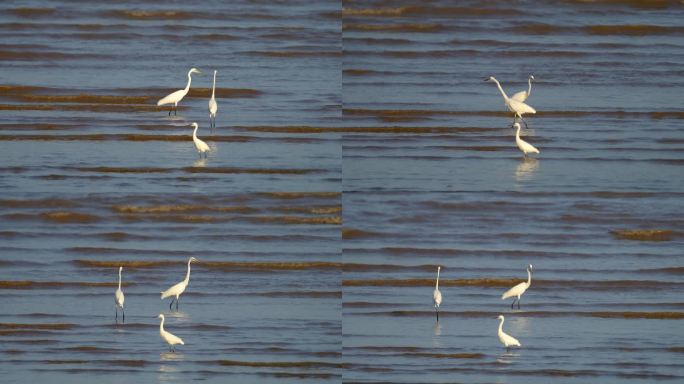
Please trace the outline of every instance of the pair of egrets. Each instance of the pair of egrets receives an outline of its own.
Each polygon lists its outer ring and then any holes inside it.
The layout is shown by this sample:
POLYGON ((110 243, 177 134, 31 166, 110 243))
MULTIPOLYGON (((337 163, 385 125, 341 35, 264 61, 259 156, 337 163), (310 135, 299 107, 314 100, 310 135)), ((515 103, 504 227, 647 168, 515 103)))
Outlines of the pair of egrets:
POLYGON ((523 152, 525 157, 529 153, 540 153, 540 151, 532 145, 520 138, 520 133, 521 127, 517 120, 519 118, 528 126, 522 116, 524 114, 536 114, 536 110, 524 102, 531 95, 531 81, 534 80, 534 76, 530 75, 528 79, 528 91, 524 90, 516 93, 509 98, 501 86, 498 80, 492 76, 484 80, 495 82, 504 99, 505 106, 514 114, 513 126, 516 130, 516 143, 519 149, 523 152))
MULTIPOLYGON (((191 257, 187 263, 187 271, 185 279, 169 288, 161 293, 161 298, 162 300, 169 297, 173 297, 168 309, 170 309, 170 311, 175 300, 176 304, 176 310, 178 310, 179 300, 180 295, 185 291, 189 283, 191 268, 191 263, 198 261, 195 257, 191 257)), ((125 316, 124 307, 125 297, 121 288, 123 267, 120 265, 118 287, 115 293, 115 318, 118 322, 118 311, 121 310, 122 314, 122 319, 125 323, 125 316)), ((160 337, 175 351, 174 346, 178 344, 184 345, 183 340, 169 332, 165 331, 164 326, 164 321, 165 319, 163 314, 159 314, 157 317, 161 319, 160 326, 160 337)))
MULTIPOLYGON (((521 297, 531 285, 531 276, 533 268, 532 264, 527 266, 528 280, 520 283, 511 288, 502 294, 502 300, 513 297, 514 299, 511 306, 512 309, 517 301, 518 309, 520 308, 520 299, 521 297)), ((498 318, 500 321, 498 329, 498 337, 502 344, 507 348, 511 346, 520 346, 519 341, 513 337, 503 332, 502 328, 504 321, 504 316, 499 314, 498 318)), ((436 312, 437 320, 439 322, 439 310, 442 300, 442 295, 439 289, 439 279, 441 268, 441 266, 438 266, 437 278, 435 288, 433 292, 433 304, 436 312)))
MULTIPOLYGON (((202 74, 197 68, 191 68, 187 75, 188 79, 187 86, 183 89, 178 90, 164 97, 157 102, 158 106, 169 104, 173 104, 169 111, 169 117, 173 110, 175 116, 177 113, 177 105, 188 93, 191 85, 192 77, 191 77, 193 73, 202 74)), ((208 107, 210 120, 210 125, 213 130, 216 125, 216 116, 218 107, 215 98, 215 88, 217 71, 214 70, 213 82, 211 98, 208 103, 208 107)), ((196 133, 198 128, 198 124, 193 122, 192 126, 194 127, 193 136, 193 141, 200 157, 204 154, 205 158, 210 149, 206 143, 197 137, 196 133)))

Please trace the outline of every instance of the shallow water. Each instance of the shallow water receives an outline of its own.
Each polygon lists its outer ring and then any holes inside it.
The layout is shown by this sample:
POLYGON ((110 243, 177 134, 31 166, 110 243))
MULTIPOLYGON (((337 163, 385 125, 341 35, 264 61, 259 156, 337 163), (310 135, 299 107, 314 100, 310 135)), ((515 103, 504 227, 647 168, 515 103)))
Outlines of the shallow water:
POLYGON ((421 2, 345 1, 344 25, 343 105, 346 124, 365 128, 343 136, 343 261, 343 357, 345 382, 527 382, 645 382, 682 380, 683 290, 682 152, 681 73, 684 51, 681 27, 682 6, 664 2, 651 8, 649 2, 421 2), (516 147, 510 117, 495 85, 482 80, 495 75, 509 95, 527 88, 527 75, 536 76, 528 102, 539 112, 528 118, 522 137, 540 149, 541 155, 525 159, 516 147), (525 266, 535 264, 531 288, 522 298, 520 310, 501 300, 501 293, 527 278, 525 266), (506 352, 496 337, 499 313, 506 315, 504 330, 519 339, 523 347, 506 352), (437 265, 442 265, 440 287, 443 297, 440 320, 437 324, 432 301, 437 265), (662 232, 629 232, 646 228, 662 232))
POLYGON ((77 2, 2 2, 0 16, 0 284, 3 298, 0 331, 3 382, 52 381, 59 383, 121 382, 365 382, 677 382, 683 379, 684 262, 682 93, 684 50, 681 3, 662 1, 449 2, 365 1, 281 2, 245 1, 203 3, 202 7, 171 1, 158 6, 126 1, 99 5, 77 2), (495 85, 481 80, 493 74, 509 94, 525 89, 528 74, 536 76, 528 103, 538 110, 521 134, 542 153, 525 159, 516 148, 510 116, 495 85), (157 293, 182 279, 190 256, 199 258, 176 313, 157 293), (202 69, 174 116, 155 101, 186 84, 189 67, 202 69), (525 265, 534 264, 533 284, 515 310, 499 298, 505 290, 526 278, 525 265), (119 265, 123 265, 126 323, 115 322, 112 304, 119 265), (217 70, 218 125, 210 131, 206 107, 213 70, 217 70), (187 343, 170 353, 158 335, 158 313, 167 315, 166 328, 187 343), (495 336, 500 312, 506 316, 504 330, 520 340, 522 348, 505 351, 495 336), (207 160, 198 158, 190 138, 192 121, 212 149, 207 160), (444 298, 437 324, 431 298, 437 264, 442 266, 440 288, 444 298))
POLYGON ((339 52, 339 21, 318 15, 336 11, 337 2, 270 4, 246 1, 208 4, 200 8, 179 1, 158 6, 137 3, 95 4, 34 2, 28 7, 17 2, 3 2, 0 23, 2 69, 0 77, 0 239, 0 287, 3 296, 0 323, 3 382, 50 381, 57 383, 231 381, 248 383, 279 382, 339 382, 341 353, 340 192, 341 168, 339 134, 324 130, 340 123, 340 60, 329 52, 339 52), (192 91, 180 104, 177 115, 168 116, 168 107, 156 107, 156 100, 186 84, 188 69, 197 66, 204 74, 193 76, 192 91), (187 291, 181 298, 178 312, 169 310, 168 300, 160 301, 158 293, 184 278, 188 257, 197 256, 187 291), (119 265, 123 265, 126 321, 115 325, 113 299, 119 265), (158 335, 158 313, 166 313, 166 328, 186 341, 170 354, 158 335), (206 107, 214 69, 218 70, 216 98, 219 106, 216 131, 210 131, 206 107), (200 123, 198 134, 213 148, 207 160, 199 160, 190 137, 192 121, 200 123), (288 126, 322 127, 322 131, 295 135, 277 131, 288 126))

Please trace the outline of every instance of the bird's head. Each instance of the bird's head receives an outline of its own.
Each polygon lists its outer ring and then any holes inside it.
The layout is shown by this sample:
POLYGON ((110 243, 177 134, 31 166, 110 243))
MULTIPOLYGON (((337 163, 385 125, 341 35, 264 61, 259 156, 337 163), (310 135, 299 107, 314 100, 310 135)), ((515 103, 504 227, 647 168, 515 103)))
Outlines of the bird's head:
POLYGON ((198 124, 195 122, 194 121, 191 125, 192 128, 194 129, 198 128, 198 124))
POLYGON ((164 315, 162 314, 160 314, 156 317, 163 320, 164 319, 164 315))
POLYGON ((503 320, 504 318, 504 316, 502 315, 500 315, 496 318, 499 320, 503 320))
POLYGON ((214 70, 214 75, 218 74, 217 73, 217 70, 214 70))
POLYGON ((534 80, 535 80, 535 77, 531 74, 530 73, 529 79, 534 80))
POLYGON ((189 262, 198 262, 199 260, 194 257, 191 257, 189 260, 189 262))
POLYGON ((495 81, 496 79, 492 76, 489 77, 484 79, 484 81, 495 81))
POLYGON ((516 123, 513 124, 513 128, 516 129, 517 129, 521 128, 520 124, 516 122, 516 123))
POLYGON ((193 67, 192 69, 191 67, 190 74, 194 73, 201 74, 201 71, 196 68, 193 67))
POLYGON ((438 271, 442 270, 441 269, 441 266, 438 266, 438 271))
POLYGON ((528 265, 528 269, 531 273, 533 270, 533 265, 531 264, 528 265))
POLYGON ((123 267, 121 266, 120 265, 119 272, 122 272, 123 267))

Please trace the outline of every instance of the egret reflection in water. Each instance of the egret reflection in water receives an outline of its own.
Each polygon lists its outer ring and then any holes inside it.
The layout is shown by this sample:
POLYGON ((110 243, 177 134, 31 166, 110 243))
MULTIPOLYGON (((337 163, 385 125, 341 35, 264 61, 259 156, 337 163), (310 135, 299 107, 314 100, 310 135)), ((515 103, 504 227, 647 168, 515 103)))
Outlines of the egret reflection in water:
POLYGON ((539 162, 536 158, 528 157, 524 157, 520 159, 520 160, 515 170, 515 177, 517 181, 526 181, 534 179, 536 173, 539 167, 539 162))

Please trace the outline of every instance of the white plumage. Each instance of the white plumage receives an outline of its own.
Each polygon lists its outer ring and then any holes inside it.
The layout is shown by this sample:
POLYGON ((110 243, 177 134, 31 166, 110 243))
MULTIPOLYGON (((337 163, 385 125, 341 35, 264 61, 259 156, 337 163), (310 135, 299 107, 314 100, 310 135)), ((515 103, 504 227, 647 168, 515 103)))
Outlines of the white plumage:
POLYGON ((537 148, 520 138, 520 132, 521 128, 520 124, 516 122, 515 124, 514 122, 514 128, 516 128, 516 137, 515 137, 518 148, 523 152, 526 157, 528 153, 535 153, 539 154, 540 152, 537 148))
POLYGON ((212 93, 211 97, 208 103, 209 114, 211 127, 212 129, 215 128, 216 122, 215 124, 217 110, 218 108, 215 98, 215 94, 216 78, 217 71, 215 69, 214 71, 213 82, 212 93))
POLYGON ((186 86, 184 89, 178 90, 168 95, 161 99, 157 102, 157 106, 168 104, 173 104, 173 107, 169 111, 169 116, 173 110, 175 115, 177 112, 177 105, 186 95, 189 91, 191 84, 191 77, 192 73, 196 73, 201 74, 199 70, 195 68, 191 68, 187 75, 188 77, 188 81, 186 86))
POLYGON ((509 98, 504 91, 501 86, 498 80, 491 76, 484 81, 491 81, 495 82, 504 99, 505 106, 512 112, 514 113, 514 123, 516 122, 518 117, 524 122, 522 115, 525 114, 536 114, 536 110, 523 102, 509 98))
POLYGON ((118 289, 115 292, 115 319, 118 319, 118 309, 120 308, 122 312, 123 321, 125 321, 125 317, 124 306, 125 298, 124 294, 121 289, 122 277, 122 266, 120 266, 119 271, 118 289))
POLYGON ((522 282, 516 285, 507 291, 502 295, 502 300, 512 297, 516 297, 511 305, 511 309, 517 300, 518 303, 518 308, 520 308, 520 298, 526 291, 530 287, 531 283, 531 275, 533 267, 531 263, 527 268, 528 278, 527 282, 522 282))
POLYGON ((198 152, 200 157, 200 159, 204 153, 205 158, 208 157, 206 153, 210 151, 210 147, 202 140, 197 137, 196 133, 198 129, 198 124, 196 123, 192 123, 193 128, 194 126, 193 135, 193 141, 198 152))
MULTIPOLYGON (((184 292, 186 288, 189 283, 191 267, 190 266, 191 262, 198 261, 195 257, 191 257, 188 261, 187 266, 187 271, 186 276, 184 280, 172 286, 165 291, 161 292, 161 298, 162 300, 166 298, 176 296, 172 300, 170 304, 170 309, 175 299, 176 302, 176 311, 178 308, 178 300, 180 295, 184 292)), ((162 319, 162 325, 163 323, 163 317, 162 319)))
POLYGON ((526 92, 525 90, 518 92, 511 96, 511 99, 518 101, 523 102, 530 96, 531 92, 531 81, 534 80, 534 76, 530 75, 528 79, 528 89, 526 92))
POLYGON ((512 346, 516 346, 520 347, 521 345, 519 341, 513 337, 505 333, 502 329, 502 328, 504 321, 504 316, 499 314, 498 318, 500 321, 498 329, 498 337, 500 341, 507 349, 512 346))
POLYGON ((436 311, 437 321, 439 321, 439 307, 442 301, 442 296, 440 291, 439 290, 439 277, 441 266, 438 266, 438 270, 436 284, 435 288, 433 292, 433 304, 436 311))
POLYGON ((175 349, 174 345, 180 344, 181 345, 185 345, 182 339, 165 330, 164 325, 165 318, 163 314, 159 314, 157 317, 161 319, 160 326, 160 336, 172 349, 175 353, 175 349))

